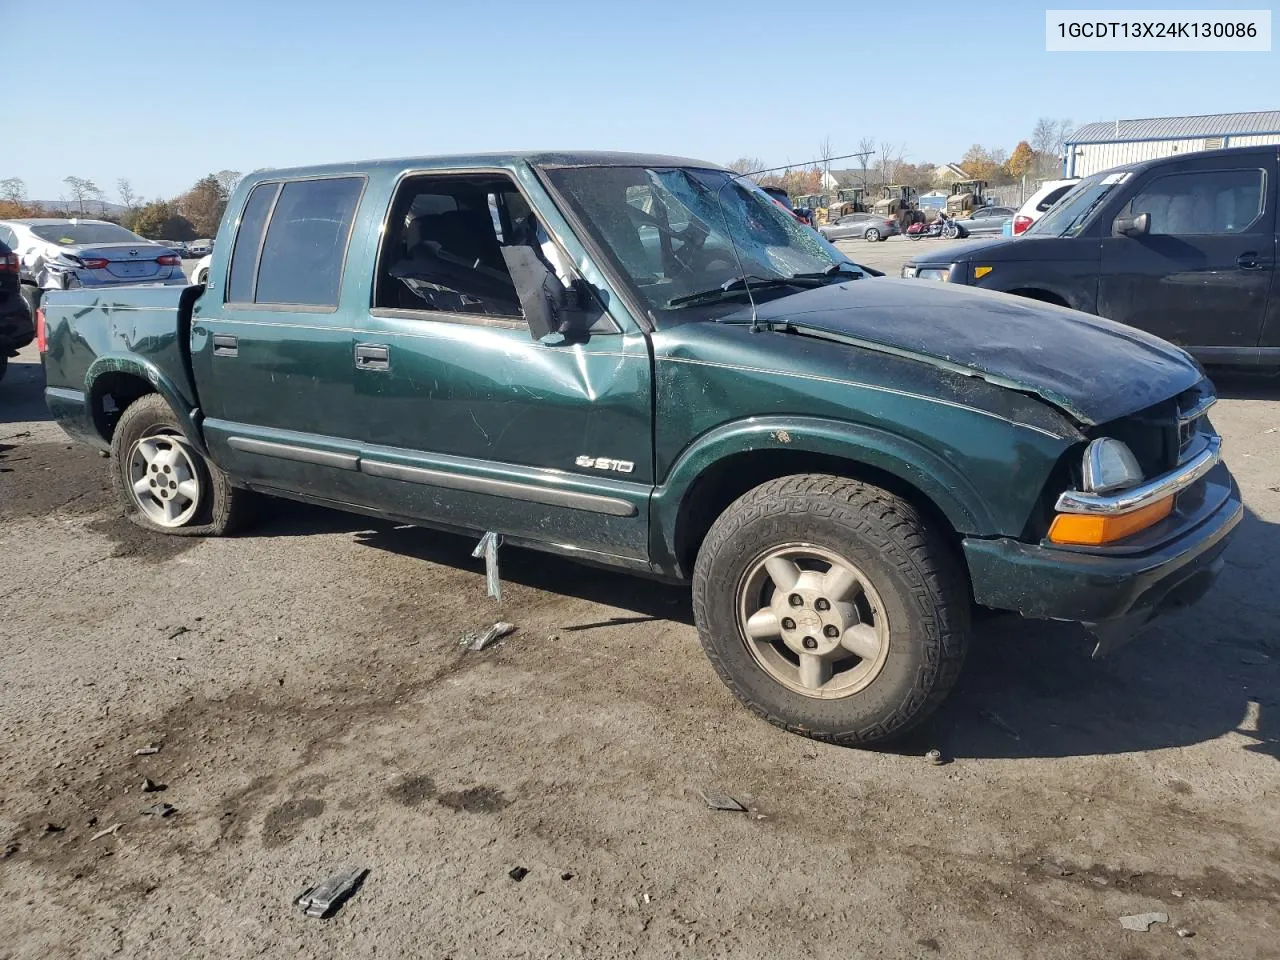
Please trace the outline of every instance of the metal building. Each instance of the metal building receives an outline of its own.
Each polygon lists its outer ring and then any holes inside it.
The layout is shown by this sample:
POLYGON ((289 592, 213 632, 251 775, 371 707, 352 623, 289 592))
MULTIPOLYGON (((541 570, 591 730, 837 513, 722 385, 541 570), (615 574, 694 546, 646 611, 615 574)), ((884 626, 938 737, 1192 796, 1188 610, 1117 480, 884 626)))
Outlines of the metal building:
POLYGON ((1063 174, 1068 177, 1082 177, 1120 165, 1196 151, 1254 145, 1280 144, 1280 111, 1108 121, 1086 124, 1064 140, 1063 174))

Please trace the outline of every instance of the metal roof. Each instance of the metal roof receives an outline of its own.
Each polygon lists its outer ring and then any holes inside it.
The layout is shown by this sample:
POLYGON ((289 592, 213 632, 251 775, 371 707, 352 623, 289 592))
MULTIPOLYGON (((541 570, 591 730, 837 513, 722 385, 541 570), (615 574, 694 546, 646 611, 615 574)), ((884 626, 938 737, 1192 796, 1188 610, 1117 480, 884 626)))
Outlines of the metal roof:
POLYGON ((1280 133, 1280 111, 1263 111, 1259 112, 1105 121, 1086 124, 1064 139, 1070 144, 1120 142, 1131 141, 1280 133))

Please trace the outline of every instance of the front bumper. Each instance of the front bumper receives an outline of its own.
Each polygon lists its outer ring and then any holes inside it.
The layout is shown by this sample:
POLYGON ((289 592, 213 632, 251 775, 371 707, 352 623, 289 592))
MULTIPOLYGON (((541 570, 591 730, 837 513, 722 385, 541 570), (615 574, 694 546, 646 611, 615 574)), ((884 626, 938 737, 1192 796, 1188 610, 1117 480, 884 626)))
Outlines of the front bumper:
POLYGON ((1017 612, 1026 617, 1084 622, 1095 630, 1104 646, 1114 646, 1164 610, 1193 603, 1209 588, 1223 567, 1222 555, 1231 532, 1244 516, 1240 492, 1226 467, 1219 463, 1193 487, 1181 493, 1170 517, 1126 542, 1109 548, 1071 548, 1046 543, 1032 544, 1006 538, 990 539, 965 538, 963 545, 977 604, 1017 612))

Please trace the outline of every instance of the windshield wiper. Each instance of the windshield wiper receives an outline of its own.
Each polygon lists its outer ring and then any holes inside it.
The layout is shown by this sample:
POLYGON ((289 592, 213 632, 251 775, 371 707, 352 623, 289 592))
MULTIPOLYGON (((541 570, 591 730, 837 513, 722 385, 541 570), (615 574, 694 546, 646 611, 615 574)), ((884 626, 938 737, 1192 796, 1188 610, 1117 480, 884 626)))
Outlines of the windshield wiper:
POLYGON ((667 309, 698 303, 712 302, 746 293, 749 285, 752 291, 759 289, 772 289, 785 286, 808 288, 819 286, 826 275, 817 276, 800 274, 792 277, 776 277, 768 278, 746 275, 731 278, 715 288, 673 298, 667 302, 667 309))
POLYGON ((848 275, 855 278, 860 278, 866 276, 864 269, 849 261, 843 261, 832 264, 821 271, 800 273, 793 275, 792 279, 810 280, 836 276, 844 272, 842 268, 852 268, 848 275))

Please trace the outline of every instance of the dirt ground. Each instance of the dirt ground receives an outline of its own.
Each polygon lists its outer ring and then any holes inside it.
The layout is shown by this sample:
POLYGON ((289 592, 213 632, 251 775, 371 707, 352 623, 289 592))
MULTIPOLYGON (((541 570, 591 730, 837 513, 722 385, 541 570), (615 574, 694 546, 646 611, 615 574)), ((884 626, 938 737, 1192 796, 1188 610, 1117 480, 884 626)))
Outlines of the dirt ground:
POLYGON ((107 957, 817 957, 1256 958, 1280 956, 1280 637, 1280 537, 1280 386, 1226 383, 1215 419, 1249 507, 1220 582, 1200 605, 1099 663, 1078 628, 1005 619, 983 624, 956 694, 926 727, 891 751, 855 751, 815 744, 755 720, 717 680, 698 647, 686 592, 514 550, 504 553, 505 603, 495 609, 468 541, 280 502, 251 534, 207 542, 146 535, 120 520, 109 498, 103 458, 68 441, 45 417, 39 364, 28 350, 0 388, 0 959, 107 957), (369 870, 363 885, 333 919, 306 919, 292 903, 299 891, 345 863, 369 870), (460 651, 458 638, 503 617, 519 631, 481 654, 460 651), (707 787, 731 793, 747 812, 712 811, 696 793, 707 787), (1142 934, 1121 928, 1119 917, 1154 910, 1170 918, 1142 934), (161 801, 177 809, 165 818, 141 812, 161 801), (950 761, 933 767, 921 755, 934 746, 950 761), (144 776, 165 789, 142 793, 144 776))

